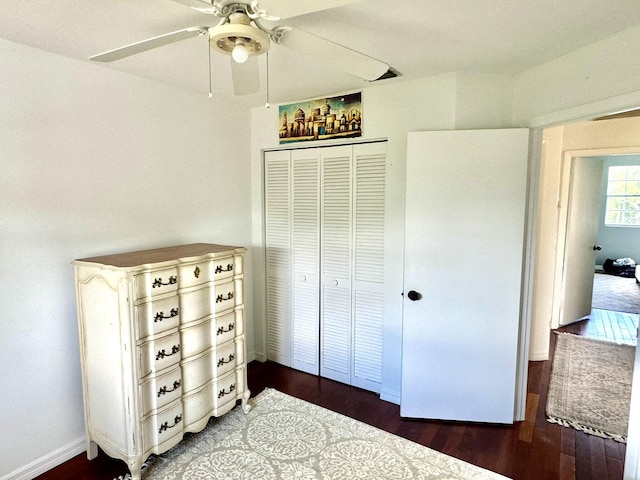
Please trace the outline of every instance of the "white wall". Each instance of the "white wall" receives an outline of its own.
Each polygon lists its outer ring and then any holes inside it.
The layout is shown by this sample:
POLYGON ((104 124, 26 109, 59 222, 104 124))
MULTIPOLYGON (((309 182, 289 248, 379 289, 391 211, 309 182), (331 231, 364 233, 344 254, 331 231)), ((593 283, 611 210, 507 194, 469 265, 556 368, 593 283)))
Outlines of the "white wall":
POLYGON ((637 46, 640 42, 640 26, 636 26, 552 61, 519 74, 515 80, 514 105, 514 125, 544 126, 576 120, 640 106, 640 91, 637 80, 640 76, 640 64, 637 46))
MULTIPOLYGON (((363 116, 363 136, 367 139, 388 138, 388 158, 386 214, 389 220, 386 235, 386 272, 382 398, 396 403, 400 401, 403 269, 404 243, 404 194, 407 133, 411 131, 465 128, 495 128, 509 126, 511 98, 510 77, 479 74, 447 74, 428 78, 373 84, 362 90, 363 116), (504 88, 496 88, 496 81, 504 88)), ((278 107, 273 105, 270 109, 258 108, 252 110, 253 229, 254 246, 262 241, 262 150, 278 147, 278 107)), ((266 351, 264 300, 264 257, 256 258, 254 282, 256 325, 256 356, 263 359, 266 351)))
POLYGON ((249 112, 236 110, 232 105, 96 66, 0 40, 0 287, 2 330, 0 337, 0 376, 2 384, 2 433, 0 437, 0 478, 29 478, 71 455, 84 451, 84 426, 72 259, 100 254, 192 242, 215 242, 250 246, 251 218, 249 145, 245 140, 249 126, 249 112))

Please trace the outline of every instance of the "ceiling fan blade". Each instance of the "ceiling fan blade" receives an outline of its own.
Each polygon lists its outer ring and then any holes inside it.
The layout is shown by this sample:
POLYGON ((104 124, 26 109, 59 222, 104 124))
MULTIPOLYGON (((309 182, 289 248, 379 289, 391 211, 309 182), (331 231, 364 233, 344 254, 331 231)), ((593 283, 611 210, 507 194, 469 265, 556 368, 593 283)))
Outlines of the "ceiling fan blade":
POLYGON ((280 45, 287 47, 331 65, 368 81, 374 81, 382 78, 391 70, 388 64, 321 37, 300 30, 287 28, 279 41, 280 45))
POLYGON ((212 5, 212 2, 207 0, 172 0, 176 3, 179 3, 189 7, 196 8, 205 8, 209 7, 209 9, 212 5))
POLYGON ((284 19, 306 14, 329 9, 338 7, 362 1, 363 0, 325 0, 321 1, 315 0, 259 0, 259 7, 267 12, 271 15, 284 19))
POLYGON ((257 56, 250 56, 245 63, 238 63, 231 59, 231 68, 234 91, 235 95, 245 95, 259 92, 260 86, 258 60, 257 56))
POLYGON ((197 26, 193 26, 182 30, 176 31, 151 38, 125 46, 92 56, 90 60, 102 62, 111 62, 159 47, 204 34, 208 32, 209 27, 197 26))

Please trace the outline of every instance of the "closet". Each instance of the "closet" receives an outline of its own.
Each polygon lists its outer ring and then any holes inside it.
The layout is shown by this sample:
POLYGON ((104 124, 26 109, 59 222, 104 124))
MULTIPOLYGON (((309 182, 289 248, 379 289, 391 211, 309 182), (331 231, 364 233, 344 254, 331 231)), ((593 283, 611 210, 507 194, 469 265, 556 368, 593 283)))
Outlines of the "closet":
POLYGON ((381 386, 384 297, 385 203, 386 141, 359 144, 269 151, 264 153, 265 196, 265 226, 267 301, 267 358, 293 368, 377 392, 381 386))

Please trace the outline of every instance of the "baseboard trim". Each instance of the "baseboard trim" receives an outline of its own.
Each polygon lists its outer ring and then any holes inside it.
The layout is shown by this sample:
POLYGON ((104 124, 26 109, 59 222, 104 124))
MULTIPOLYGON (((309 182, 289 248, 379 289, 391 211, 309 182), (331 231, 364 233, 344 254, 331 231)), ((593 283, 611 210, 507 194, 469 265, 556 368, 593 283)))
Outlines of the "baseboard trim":
POLYGON ((536 351, 530 351, 529 354, 529 361, 544 361, 549 360, 549 352, 548 348, 546 349, 540 349, 536 351))
POLYGON ((0 480, 30 480, 44 473, 76 456, 86 451, 86 442, 84 437, 83 437, 54 451, 0 478, 0 480))
POLYGON ((261 352, 254 352, 254 360, 256 360, 262 363, 266 362, 267 360, 267 355, 261 352))
POLYGON ((388 390, 382 389, 380 395, 380 399, 398 405, 400 405, 401 401, 401 396, 399 392, 388 390))

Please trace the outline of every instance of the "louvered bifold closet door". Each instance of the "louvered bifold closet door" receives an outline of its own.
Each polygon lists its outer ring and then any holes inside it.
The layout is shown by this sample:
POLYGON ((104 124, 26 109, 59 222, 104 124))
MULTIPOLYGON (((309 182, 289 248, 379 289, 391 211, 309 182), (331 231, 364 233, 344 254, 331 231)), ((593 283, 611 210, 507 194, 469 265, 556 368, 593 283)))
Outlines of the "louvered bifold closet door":
POLYGON ((291 152, 292 183, 292 310, 292 367, 315 375, 319 375, 319 350, 320 346, 319 329, 319 240, 320 223, 319 214, 320 187, 319 182, 319 148, 295 150, 291 152))
POLYGON ((353 359, 351 384, 369 390, 380 392, 382 380, 382 356, 384 300, 385 204, 386 142, 354 145, 353 158, 353 252, 353 359))
POLYGON ((265 213, 267 288, 267 357, 271 360, 304 371, 377 392, 381 389, 384 289, 386 142, 265 152, 265 213))
POLYGON ((321 299, 320 303, 321 353, 320 375, 345 383, 351 383, 352 335, 351 321, 352 317, 351 290, 352 252, 351 178, 352 146, 342 146, 321 149, 321 299))
POLYGON ((267 297, 267 358, 283 365, 291 366, 291 292, 290 271, 291 233, 290 188, 290 151, 273 151, 265 153, 265 226, 267 297))

